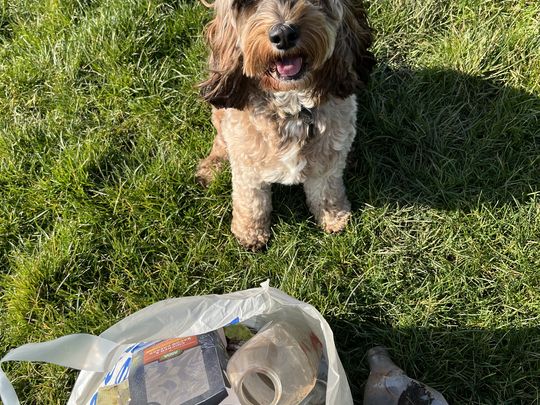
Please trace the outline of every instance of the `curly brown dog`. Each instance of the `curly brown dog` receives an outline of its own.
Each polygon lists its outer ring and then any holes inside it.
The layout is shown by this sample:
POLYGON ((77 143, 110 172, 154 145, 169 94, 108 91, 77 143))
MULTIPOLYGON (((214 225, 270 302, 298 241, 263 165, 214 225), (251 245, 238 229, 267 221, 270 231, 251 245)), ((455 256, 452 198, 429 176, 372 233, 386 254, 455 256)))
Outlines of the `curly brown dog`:
POLYGON ((303 184, 309 208, 322 228, 328 232, 339 232, 345 227, 350 216, 350 208, 342 178, 347 156, 356 133, 356 92, 365 85, 375 61, 368 49, 373 39, 361 0, 216 0, 214 4, 215 16, 207 27, 206 34, 211 53, 209 62, 210 76, 201 86, 201 94, 213 106, 212 121, 218 131, 210 155, 199 163, 197 180, 204 185, 210 182, 225 160, 229 160, 232 172, 233 206, 232 231, 241 244, 250 249, 261 249, 270 237, 271 183, 303 184))

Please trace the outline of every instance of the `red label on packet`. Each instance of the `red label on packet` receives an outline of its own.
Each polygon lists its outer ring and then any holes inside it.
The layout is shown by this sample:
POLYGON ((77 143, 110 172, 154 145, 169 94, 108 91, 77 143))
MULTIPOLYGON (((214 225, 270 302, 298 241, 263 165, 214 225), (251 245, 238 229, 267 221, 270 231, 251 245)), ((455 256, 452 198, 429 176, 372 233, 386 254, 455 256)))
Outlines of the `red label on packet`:
POLYGON ((155 361, 160 360, 164 356, 170 353, 183 351, 197 346, 199 343, 197 336, 191 336, 189 337, 168 339, 162 342, 156 344, 144 350, 143 364, 145 365, 155 361))

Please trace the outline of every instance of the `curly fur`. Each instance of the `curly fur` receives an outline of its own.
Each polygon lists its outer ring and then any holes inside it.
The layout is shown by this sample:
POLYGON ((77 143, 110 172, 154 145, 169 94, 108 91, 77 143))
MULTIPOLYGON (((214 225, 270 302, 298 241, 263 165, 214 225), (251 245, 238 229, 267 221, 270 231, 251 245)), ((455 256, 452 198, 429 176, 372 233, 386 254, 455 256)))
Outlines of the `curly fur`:
POLYGON ((200 85, 203 98, 213 105, 212 120, 217 132, 213 147, 208 157, 200 162, 197 172, 198 181, 206 186, 225 161, 229 160, 232 172, 233 192, 233 210, 232 231, 241 244, 251 249, 259 249, 266 244, 270 235, 271 183, 303 184, 309 208, 323 229, 329 232, 341 232, 350 217, 350 208, 342 178, 347 155, 355 136, 356 104, 355 93, 365 85, 375 61, 368 49, 372 41, 372 35, 360 0, 241 0, 215 0, 215 16, 205 30, 210 51, 208 79, 200 85), (285 24, 299 28, 298 39, 290 49, 278 49, 269 38, 269 31, 277 24, 285 24), (292 77, 280 75, 278 65, 293 60, 302 69, 292 77))

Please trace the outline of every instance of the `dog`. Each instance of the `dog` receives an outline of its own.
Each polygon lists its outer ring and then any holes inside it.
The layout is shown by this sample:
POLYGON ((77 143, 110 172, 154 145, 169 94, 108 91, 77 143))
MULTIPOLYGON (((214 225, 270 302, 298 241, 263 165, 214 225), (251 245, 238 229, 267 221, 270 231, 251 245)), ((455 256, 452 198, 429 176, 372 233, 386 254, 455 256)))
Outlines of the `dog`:
POLYGON ((212 120, 217 132, 210 154, 198 164, 196 180, 205 187, 211 182, 225 161, 229 160, 232 174, 232 193, 233 213, 231 230, 241 245, 252 250, 262 249, 270 238, 271 183, 303 184, 309 209, 322 229, 331 233, 342 231, 350 218, 351 208, 342 180, 348 153, 355 137, 357 108, 356 93, 366 85, 375 60, 369 48, 372 43, 372 32, 361 0, 217 0, 213 3, 214 17, 207 26, 205 33, 210 50, 208 79, 199 85, 202 98, 212 105, 212 120))

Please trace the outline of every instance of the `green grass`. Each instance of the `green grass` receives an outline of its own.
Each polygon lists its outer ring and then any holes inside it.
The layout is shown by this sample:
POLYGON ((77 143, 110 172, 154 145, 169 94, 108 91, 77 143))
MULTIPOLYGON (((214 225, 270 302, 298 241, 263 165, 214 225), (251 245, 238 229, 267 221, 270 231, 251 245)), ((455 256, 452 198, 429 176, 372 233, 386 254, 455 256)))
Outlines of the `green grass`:
MULTIPOLYGON (((374 49, 380 61, 368 91, 359 96, 358 136, 345 177, 355 214, 345 233, 329 237, 315 227, 299 187, 274 187, 273 237, 267 251, 255 254, 242 250, 231 235, 230 175, 226 171, 208 191, 197 187, 192 176, 197 163, 209 150, 213 136, 208 107, 201 102, 194 85, 204 77, 205 49, 200 30, 211 14, 197 2, 125 0, 9 0, 0 3, 0 355, 15 346, 78 332, 99 333, 118 320, 158 300, 177 296, 227 292, 252 287, 269 278, 273 286, 316 306, 332 325, 355 398, 361 403, 363 384, 368 375, 365 351, 377 343, 388 346, 395 361, 411 375, 440 390, 453 404, 540 404, 540 94, 540 2, 520 0, 394 0, 372 1, 368 11, 378 36, 374 49)), ((53 366, 22 364, 5 366, 24 404, 62 404, 66 400, 77 373, 53 366)))

